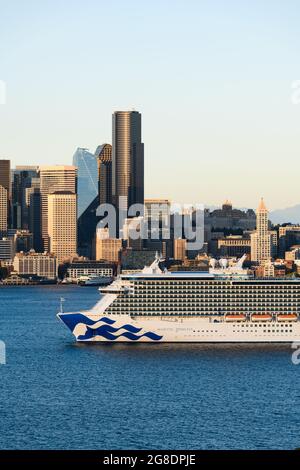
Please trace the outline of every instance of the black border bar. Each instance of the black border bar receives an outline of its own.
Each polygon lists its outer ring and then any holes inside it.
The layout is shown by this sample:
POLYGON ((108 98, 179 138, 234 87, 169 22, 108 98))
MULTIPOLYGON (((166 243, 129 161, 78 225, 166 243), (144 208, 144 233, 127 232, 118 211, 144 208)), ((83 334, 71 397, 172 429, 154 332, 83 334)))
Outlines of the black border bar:
POLYGON ((33 464, 45 464, 49 466, 68 463, 84 465, 91 464, 102 467, 116 466, 117 465, 126 468, 139 468, 146 465, 151 469, 155 466, 163 467, 167 465, 177 466, 188 469, 205 464, 216 464, 225 465, 229 463, 239 465, 246 462, 251 465, 255 463, 266 464, 273 463, 287 465, 291 463, 299 464, 300 453, 298 449, 295 450, 279 451, 221 451, 188 451, 182 450, 178 451, 162 450, 160 451, 132 450, 72 450, 68 451, 62 450, 0 450, 0 464, 4 463, 33 464))

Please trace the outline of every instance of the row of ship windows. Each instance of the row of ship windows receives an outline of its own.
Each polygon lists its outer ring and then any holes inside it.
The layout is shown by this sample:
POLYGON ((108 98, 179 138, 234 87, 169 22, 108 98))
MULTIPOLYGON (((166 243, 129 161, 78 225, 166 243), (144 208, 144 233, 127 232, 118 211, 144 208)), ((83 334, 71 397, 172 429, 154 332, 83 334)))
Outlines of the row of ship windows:
POLYGON ((247 301, 235 301, 233 300, 220 302, 216 300, 212 300, 208 303, 199 301, 192 301, 192 300, 183 302, 177 301, 177 302, 166 300, 159 302, 152 300, 141 300, 132 302, 129 301, 121 303, 117 302, 111 305, 114 307, 132 308, 136 307, 137 308, 141 306, 149 306, 158 308, 162 308, 166 307, 171 308, 176 308, 195 307, 204 309, 209 308, 217 308, 225 307, 230 308, 231 306, 235 308, 252 308, 259 309, 268 307, 271 308, 277 307, 288 308, 293 308, 297 307, 300 303, 293 301, 282 301, 276 300, 265 302, 260 302, 259 304, 247 301))
MULTIPOLYGON (((149 310, 149 308, 141 309, 143 308, 132 308, 130 311, 132 314, 157 316, 166 315, 168 316, 177 314, 178 315, 191 315, 196 316, 214 315, 218 315, 223 316, 224 313, 236 314, 241 313, 238 311, 233 311, 232 309, 228 309, 224 308, 223 310, 218 312, 214 309, 201 309, 186 311, 188 310, 174 309, 157 309, 149 310)), ((246 313, 261 314, 272 314, 274 311, 263 309, 251 309, 246 313)), ((111 308, 106 312, 111 313, 117 313, 119 314, 124 312, 124 308, 111 308)), ((286 314, 291 313, 291 309, 277 309, 276 314, 286 314)), ((293 313, 298 313, 294 311, 293 313)))
POLYGON ((116 307, 130 309, 139 308, 162 309, 178 309, 182 310, 196 309, 207 310, 222 309, 245 310, 243 309, 250 310, 252 309, 257 310, 264 310, 285 309, 298 310, 298 303, 294 302, 263 302, 258 305, 246 302, 223 302, 221 303, 212 301, 208 304, 196 302, 177 302, 175 303, 166 301, 158 304, 157 302, 144 302, 140 302, 119 304, 116 304, 112 307, 116 307))
POLYGON ((243 290, 231 289, 206 289, 186 287, 181 289, 177 287, 170 288, 164 289, 151 288, 141 289, 134 289, 134 292, 138 295, 148 292, 163 293, 173 292, 171 293, 188 292, 195 292, 199 293, 208 294, 214 293, 224 295, 228 294, 243 295, 247 294, 251 295, 255 294, 273 294, 279 292, 282 294, 295 294, 300 293, 300 284, 299 287, 295 289, 296 288, 287 289, 283 289, 278 286, 273 289, 256 289, 252 290, 248 289, 243 290))
MULTIPOLYGON (((141 306, 143 305, 131 308, 126 308, 127 311, 140 314, 144 314, 146 312, 152 312, 155 314, 173 314, 194 315, 206 315, 204 314, 213 315, 234 314, 274 314, 289 314, 291 313, 296 314, 300 313, 298 308, 285 308, 279 307, 273 308, 243 308, 245 309, 225 307, 221 308, 215 308, 211 307, 205 308, 190 307, 184 308, 173 308, 167 306, 163 308, 157 308, 149 306, 141 306)), ((115 311, 122 312, 124 309, 120 307, 113 307, 108 311, 115 311)))
MULTIPOLYGON (((169 317, 183 317, 188 315, 192 315, 194 317, 204 317, 212 314, 209 312, 205 312, 200 314, 198 313, 189 314, 180 312, 178 315, 173 315, 169 313, 159 313, 159 314, 152 312, 143 312, 137 311, 139 312, 131 312, 132 315, 143 316, 143 315, 148 316, 152 316, 150 317, 156 316, 160 317, 165 315, 169 317)), ((279 332, 283 332, 285 328, 290 328, 290 332, 292 332, 293 324, 289 325, 285 324, 279 326, 277 323, 275 327, 275 325, 271 323, 272 325, 268 324, 268 327, 275 331, 274 328, 277 328, 279 332)), ((252 324, 244 324, 243 325, 241 321, 238 325, 239 328, 266 328, 266 323, 257 323, 256 325, 252 324)), ((106 313, 113 315, 126 315, 129 313, 122 310, 110 310, 106 313)), ((283 313, 281 314, 291 313, 289 312, 277 312, 278 314, 283 313)), ((224 317, 224 313, 219 313, 220 317, 224 317)), ((216 317, 219 315, 214 312, 214 316, 216 317)), ((254 312, 259 314, 262 312, 254 312)), ((228 322, 228 325, 233 324, 228 322)), ((216 322, 219 323, 219 321, 216 322)), ((236 325, 233 326, 236 327, 236 325)))
MULTIPOLYGON (((207 299, 211 300, 212 299, 234 299, 232 300, 245 299, 249 300, 252 299, 277 299, 290 299, 291 295, 276 294, 270 295, 271 294, 261 295, 255 295, 251 296, 247 295, 243 296, 229 295, 199 295, 192 294, 188 295, 176 295, 176 300, 181 299, 188 300, 188 298, 203 300, 207 299)), ((164 299, 168 298, 174 300, 174 296, 169 294, 160 294, 156 295, 150 294, 144 294, 134 298, 135 299, 164 299)), ((300 295, 292 295, 293 299, 300 299, 300 295)), ((127 297, 122 297, 126 301, 127 297)))
POLYGON ((235 283, 229 280, 230 281, 219 280, 221 281, 201 280, 193 280, 177 280, 169 281, 153 280, 145 282, 146 281, 133 282, 130 280, 127 282, 135 286, 154 286, 179 285, 191 285, 211 287, 223 287, 223 286, 239 288, 258 288, 271 287, 275 284, 279 284, 284 287, 289 287, 294 284, 299 286, 300 282, 299 279, 288 282, 287 281, 283 282, 279 279, 274 280, 270 282, 263 282, 259 281, 248 283, 250 282, 235 283))
MULTIPOLYGON (((275 330, 276 329, 268 330, 265 329, 261 331, 255 330, 256 331, 250 330, 252 331, 246 330, 241 331, 239 330, 233 330, 233 333, 249 333, 247 332, 254 333, 292 333, 292 330, 287 330, 289 329, 283 330, 284 329, 278 330, 279 329, 275 330)), ((199 333, 221 333, 217 330, 193 330, 194 333, 198 332, 199 333)))
POLYGON ((208 303, 212 302, 223 303, 223 302, 227 303, 231 302, 236 303, 250 303, 252 302, 257 303, 261 303, 265 301, 269 302, 279 302, 284 303, 290 302, 292 303, 299 302, 299 298, 294 296, 286 296, 288 297, 278 296, 257 298, 253 299, 244 297, 239 298, 229 297, 223 297, 213 296, 208 298, 192 296, 185 297, 181 297, 163 296, 158 298, 157 296, 145 296, 143 297, 128 297, 120 299, 121 298, 115 299, 121 304, 134 304, 138 302, 150 302, 160 304, 166 302, 171 302, 175 304, 178 302, 184 303, 189 302, 208 303))
POLYGON ((175 302, 171 299, 162 299, 159 301, 152 299, 144 299, 136 300, 132 301, 116 302, 112 305, 113 307, 118 306, 118 307, 131 308, 143 306, 149 306, 152 308, 188 308, 192 307, 205 309, 210 308, 222 308, 222 307, 238 309, 239 308, 244 309, 263 309, 268 308, 272 309, 277 308, 290 308, 294 309, 298 307, 299 303, 296 299, 263 299, 258 302, 247 300, 249 299, 239 299, 241 300, 230 299, 226 300, 212 299, 209 302, 201 299, 183 300, 180 299, 175 302))
MULTIPOLYGON (((149 290, 151 291, 147 291, 139 292, 129 291, 130 294, 134 294, 136 298, 137 297, 149 296, 156 297, 172 296, 176 295, 176 297, 185 297, 189 296, 204 297, 210 298, 214 296, 221 298, 237 297, 238 298, 244 297, 255 298, 261 298, 266 296, 273 297, 278 296, 285 297, 289 297, 291 296, 300 298, 300 291, 294 292, 285 292, 278 290, 271 292, 266 292, 262 293, 260 292, 256 292, 252 294, 248 292, 243 294, 230 291, 222 293, 223 292, 206 292, 195 290, 197 291, 179 291, 175 292, 171 291, 160 291, 158 292, 149 290)), ((129 295, 126 293, 122 295, 125 298, 129 295)))
POLYGON ((129 290, 121 295, 126 298, 130 294, 136 297, 149 296, 159 297, 170 296, 186 297, 190 296, 205 297, 210 298, 214 296, 222 298, 227 297, 236 297, 240 298, 246 296, 252 298, 257 297, 259 298, 267 296, 271 297, 278 296, 282 296, 286 297, 290 296, 299 297, 300 295, 300 291, 291 292, 287 292, 278 290, 271 292, 238 293, 233 291, 219 292, 220 291, 208 292, 196 290, 184 291, 170 291, 172 290, 164 291, 152 291, 152 290, 136 292, 136 291, 129 290))
MULTIPOLYGON (((287 330, 289 329, 283 330, 279 330, 271 329, 273 330, 267 329, 269 330, 264 329, 263 331, 262 329, 262 333, 292 333, 292 330, 287 330)), ((254 333, 258 332, 256 330, 253 332, 254 331, 242 330, 244 331, 237 330, 233 330, 233 333, 244 333, 251 332, 249 333, 254 333)))
POLYGON ((131 288, 130 292, 134 292, 136 296, 137 295, 142 295, 147 293, 160 295, 166 293, 181 293, 185 295, 188 293, 213 295, 211 294, 228 295, 239 295, 237 296, 246 295, 264 295, 266 294, 273 295, 278 292, 285 295, 296 294, 300 294, 300 289, 281 289, 279 286, 275 289, 268 289, 251 291, 247 290, 243 291, 239 291, 235 289, 210 289, 192 288, 182 289, 175 287, 171 289, 139 289, 131 288))
POLYGON ((216 305, 204 306, 193 305, 191 304, 182 306, 178 305, 175 306, 169 305, 158 306, 149 304, 137 304, 133 306, 116 306, 110 307, 113 309, 117 309, 122 310, 125 308, 125 310, 134 311, 142 310, 147 311, 155 311, 159 312, 168 311, 181 312, 179 311, 190 312, 216 312, 216 313, 224 311, 229 312, 238 312, 238 313, 246 311, 247 312, 270 312, 291 311, 295 312, 299 310, 298 306, 294 305, 285 306, 279 305, 267 305, 258 307, 254 306, 234 305, 224 305, 220 306, 216 305))
MULTIPOLYGON (((260 324, 256 325, 252 324, 248 325, 246 324, 239 324, 239 327, 244 328, 257 328, 257 327, 261 328, 266 326, 267 325, 260 324)), ((281 328, 282 332, 284 328, 292 328, 293 325, 282 325, 281 328)), ((276 327, 272 325, 271 327, 274 329, 275 328, 280 328, 277 324, 276 327)))
POLYGON ((230 304, 235 305, 248 305, 254 304, 259 306, 264 304, 271 305, 296 305, 300 303, 300 299, 294 296, 284 297, 276 296, 272 297, 252 298, 235 298, 231 297, 221 298, 214 296, 210 298, 196 297, 191 296, 187 297, 177 297, 175 298, 166 296, 158 298, 153 296, 146 296, 148 297, 132 298, 128 297, 126 298, 118 299, 113 303, 116 305, 136 305, 142 303, 147 303, 155 305, 164 305, 165 303, 174 305, 179 304, 185 305, 190 303, 194 304, 205 305, 215 304, 216 305, 230 304))
POLYGON ((252 293, 256 291, 260 292, 271 291, 275 291, 279 289, 283 291, 300 291, 300 281, 298 285, 283 286, 279 284, 270 286, 259 287, 259 286, 254 287, 250 286, 239 288, 235 286, 228 286, 224 285, 220 286, 215 286, 195 285, 168 285, 146 286, 142 286, 128 285, 132 288, 137 291, 154 290, 154 291, 167 290, 175 290, 173 289, 182 290, 188 290, 186 289, 201 291, 209 291, 207 292, 216 291, 224 292, 229 291, 236 291, 237 293, 248 292, 252 293))
POLYGON ((143 283, 133 283, 132 285, 137 288, 154 288, 181 287, 192 287, 214 289, 236 289, 240 290, 245 289, 258 289, 275 288, 279 288, 277 287, 288 289, 295 288, 299 288, 300 284, 300 281, 296 282, 292 281, 288 284, 283 284, 278 281, 274 281, 274 284, 251 284, 237 285, 230 282, 222 282, 224 281, 214 283, 201 281, 197 282, 189 281, 190 282, 182 281, 174 281, 176 282, 169 281, 165 282, 157 281, 150 281, 143 283))

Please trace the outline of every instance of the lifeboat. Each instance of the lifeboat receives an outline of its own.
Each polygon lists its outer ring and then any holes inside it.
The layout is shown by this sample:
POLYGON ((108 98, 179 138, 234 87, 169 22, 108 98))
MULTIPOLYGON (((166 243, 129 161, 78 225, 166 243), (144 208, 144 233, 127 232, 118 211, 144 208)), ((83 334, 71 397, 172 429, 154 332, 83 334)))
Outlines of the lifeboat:
POLYGON ((266 314, 254 314, 251 316, 251 320, 255 322, 262 321, 266 322, 267 321, 271 321, 272 319, 272 315, 266 314))
POLYGON ((291 322, 292 321, 297 321, 298 319, 298 318, 297 314, 280 314, 278 315, 277 316, 277 321, 282 322, 287 321, 291 322))
POLYGON ((246 320, 246 316, 243 314, 227 314, 225 317, 225 321, 230 322, 231 322, 240 321, 238 322, 244 321, 246 320))

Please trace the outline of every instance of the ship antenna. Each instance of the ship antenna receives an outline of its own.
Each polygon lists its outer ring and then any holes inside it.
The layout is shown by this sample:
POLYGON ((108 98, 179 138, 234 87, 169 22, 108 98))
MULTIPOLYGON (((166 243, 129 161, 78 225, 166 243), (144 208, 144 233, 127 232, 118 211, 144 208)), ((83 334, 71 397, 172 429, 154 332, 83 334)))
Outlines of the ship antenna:
POLYGON ((62 296, 60 299, 60 313, 64 313, 63 310, 63 302, 65 302, 65 300, 62 296))

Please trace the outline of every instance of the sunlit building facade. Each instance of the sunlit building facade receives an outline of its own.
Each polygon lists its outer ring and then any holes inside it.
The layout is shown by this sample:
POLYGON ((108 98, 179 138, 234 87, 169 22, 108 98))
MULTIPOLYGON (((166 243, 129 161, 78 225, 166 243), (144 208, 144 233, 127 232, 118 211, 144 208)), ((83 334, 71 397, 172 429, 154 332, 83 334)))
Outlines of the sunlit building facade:
POLYGON ((7 231, 8 225, 7 227, 8 217, 8 204, 7 191, 1 184, 0 186, 0 237, 4 235, 7 231))
POLYGON ((276 233, 269 231, 268 212, 264 202, 263 198, 261 198, 257 211, 256 216, 257 217, 256 230, 255 232, 251 233, 251 260, 260 263, 271 258, 273 253, 272 247, 276 244, 276 233))
POLYGON ((68 191, 75 195, 77 191, 77 168, 74 166, 68 166, 59 165, 55 166, 44 166, 40 167, 40 187, 41 209, 41 231, 43 247, 43 251, 49 251, 48 217, 48 195, 60 191, 68 191))
POLYGON ((116 263, 118 263, 121 249, 122 249, 122 240, 115 238, 109 238, 109 230, 105 228, 97 228, 96 245, 96 260, 104 260, 116 263))
POLYGON ((77 211, 76 194, 64 191, 59 191, 48 195, 48 223, 49 245, 49 250, 52 254, 56 255, 59 263, 77 256, 77 211))

